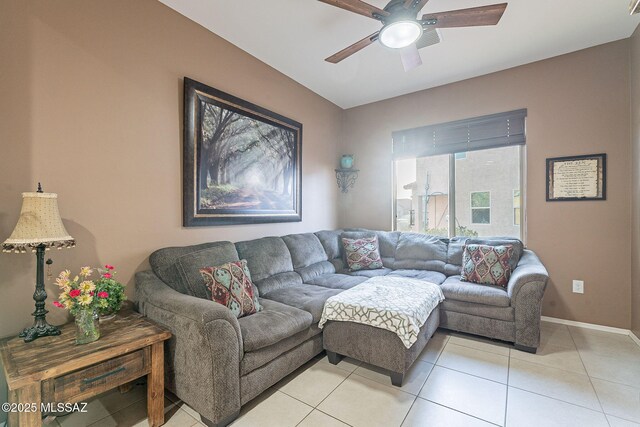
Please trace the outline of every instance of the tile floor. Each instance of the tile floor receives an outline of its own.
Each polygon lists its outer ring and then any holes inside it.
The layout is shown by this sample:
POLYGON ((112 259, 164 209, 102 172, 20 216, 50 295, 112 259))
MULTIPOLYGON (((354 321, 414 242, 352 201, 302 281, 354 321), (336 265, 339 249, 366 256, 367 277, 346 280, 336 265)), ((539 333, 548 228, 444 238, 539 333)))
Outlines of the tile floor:
MULTIPOLYGON (((466 335, 439 330, 413 367, 401 388, 393 387, 387 374, 374 367, 346 359, 336 366, 329 364, 325 357, 311 361, 264 393, 244 408, 233 427, 264 426, 338 427, 343 426, 466 426, 581 426, 640 427, 640 347, 627 336, 544 322, 542 328, 542 343, 537 355, 520 352, 505 344, 466 335)), ((127 393, 110 392, 90 402, 88 413, 59 417, 48 425, 73 426, 146 426, 144 384, 127 393)), ((186 427, 202 425, 198 414, 173 396, 167 396, 166 401, 166 426, 186 427)))

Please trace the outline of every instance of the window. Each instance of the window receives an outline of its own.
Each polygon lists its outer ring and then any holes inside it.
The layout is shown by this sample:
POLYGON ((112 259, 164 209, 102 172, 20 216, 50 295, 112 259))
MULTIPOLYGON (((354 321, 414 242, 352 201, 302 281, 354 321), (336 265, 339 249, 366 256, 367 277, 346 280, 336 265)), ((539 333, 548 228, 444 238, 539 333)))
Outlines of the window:
POLYGON ((395 162, 395 174, 396 178, 395 193, 395 229, 399 231, 406 231, 419 232, 436 235, 448 235, 449 177, 449 155, 413 159, 400 160, 395 162))
POLYGON ((471 224, 491 224, 491 193, 488 191, 484 191, 482 192, 471 192, 471 224))
POLYGON ((499 236, 511 236, 521 238, 524 233, 522 221, 526 216, 522 213, 524 190, 521 176, 525 150, 525 127, 526 109, 393 132, 394 177, 394 210, 395 230, 410 231, 447 237, 460 236, 476 237, 499 236))
POLYGON ((513 190, 513 224, 516 226, 520 226, 521 222, 521 207, 520 194, 520 190, 513 190))
POLYGON ((520 168, 523 149, 519 146, 466 152, 468 157, 462 162, 455 159, 455 154, 421 157, 414 159, 399 160, 395 162, 395 230, 422 233, 446 237, 459 236, 477 237, 496 236, 505 236, 522 237, 521 216, 521 196, 520 168), (452 224, 455 216, 455 230, 452 224))

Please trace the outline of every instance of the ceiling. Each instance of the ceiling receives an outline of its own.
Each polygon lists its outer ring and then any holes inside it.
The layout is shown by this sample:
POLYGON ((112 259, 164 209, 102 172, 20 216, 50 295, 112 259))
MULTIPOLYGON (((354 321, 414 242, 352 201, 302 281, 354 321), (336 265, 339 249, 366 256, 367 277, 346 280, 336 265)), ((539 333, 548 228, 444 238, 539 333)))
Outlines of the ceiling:
MULTIPOLYGON (((629 16, 629 0, 511 0, 498 26, 486 27, 441 29, 443 42, 420 50, 424 65, 408 72, 404 71, 398 53, 375 43, 338 64, 327 63, 323 59, 381 28, 377 21, 313 0, 159 0, 164 4, 196 22, 342 108, 348 108, 494 72, 597 45, 629 37, 640 21, 640 15, 629 16)), ((420 14, 478 6, 502 2, 489 0, 431 0, 420 14)), ((370 4, 383 8, 388 2, 384 0, 369 0, 370 4)))

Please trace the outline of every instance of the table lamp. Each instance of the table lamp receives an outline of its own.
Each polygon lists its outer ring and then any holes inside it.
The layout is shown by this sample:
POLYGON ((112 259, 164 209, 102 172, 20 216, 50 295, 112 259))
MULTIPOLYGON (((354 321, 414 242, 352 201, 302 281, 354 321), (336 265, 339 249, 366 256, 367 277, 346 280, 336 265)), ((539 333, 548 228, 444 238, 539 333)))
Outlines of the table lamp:
POLYGON ((35 301, 35 310, 32 314, 35 318, 33 326, 23 330, 19 335, 26 342, 30 342, 40 337, 60 335, 60 329, 47 323, 46 318, 48 311, 44 308, 47 296, 44 286, 44 251, 54 247, 60 249, 75 246, 75 241, 67 232, 60 217, 57 202, 57 193, 44 193, 39 182, 37 192, 22 192, 23 202, 19 219, 10 237, 2 244, 3 252, 25 253, 30 250, 36 254, 37 263, 36 280, 36 288, 33 297, 35 301))

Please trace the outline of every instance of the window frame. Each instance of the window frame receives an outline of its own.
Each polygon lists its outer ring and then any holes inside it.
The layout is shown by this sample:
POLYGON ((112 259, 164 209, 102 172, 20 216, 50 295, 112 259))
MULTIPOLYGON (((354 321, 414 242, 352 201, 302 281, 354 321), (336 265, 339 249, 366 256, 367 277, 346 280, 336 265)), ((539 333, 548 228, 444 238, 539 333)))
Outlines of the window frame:
POLYGON ((474 191, 470 192, 470 224, 477 225, 491 225, 491 221, 492 215, 491 216, 492 206, 491 208, 492 203, 491 190, 482 190, 480 191, 474 191), (473 194, 477 194, 480 193, 489 193, 489 207, 473 207, 473 194), (489 209, 489 222, 485 223, 479 223, 473 222, 473 213, 474 209, 489 209))
POLYGON ((513 189, 512 192, 513 214, 513 225, 516 226, 521 226, 522 220, 522 193, 520 189, 513 189), (515 202, 516 198, 516 192, 518 192, 519 206, 516 206, 515 202), (519 215, 516 215, 515 209, 519 209, 519 215), (516 217, 519 222, 520 223, 516 223, 516 217))

